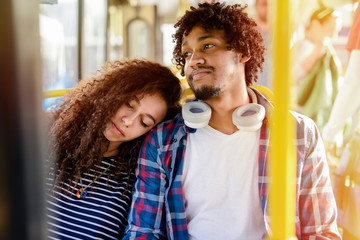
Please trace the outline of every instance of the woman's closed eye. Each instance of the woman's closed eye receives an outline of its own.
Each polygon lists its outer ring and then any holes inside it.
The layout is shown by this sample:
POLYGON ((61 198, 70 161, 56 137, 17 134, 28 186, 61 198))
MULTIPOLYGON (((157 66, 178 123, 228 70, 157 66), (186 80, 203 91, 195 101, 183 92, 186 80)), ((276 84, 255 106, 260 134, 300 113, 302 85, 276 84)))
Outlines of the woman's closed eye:
POLYGON ((146 116, 140 119, 140 121, 141 125, 145 128, 148 128, 153 126, 154 124, 155 126, 155 123, 152 119, 152 118, 146 116))
POLYGON ((131 104, 128 102, 125 103, 125 104, 128 108, 132 108, 131 104))
POLYGON ((126 102, 125 104, 128 108, 133 109, 135 109, 137 105, 136 101, 128 101, 130 102, 126 102))
POLYGON ((145 128, 148 128, 150 126, 148 125, 142 120, 140 120, 141 125, 145 128))

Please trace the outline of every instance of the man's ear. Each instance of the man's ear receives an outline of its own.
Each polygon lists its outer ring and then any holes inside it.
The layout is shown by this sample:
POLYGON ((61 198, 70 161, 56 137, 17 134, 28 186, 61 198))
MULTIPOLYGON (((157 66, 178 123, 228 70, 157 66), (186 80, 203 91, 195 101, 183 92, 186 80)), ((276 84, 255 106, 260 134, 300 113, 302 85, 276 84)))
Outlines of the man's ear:
POLYGON ((243 63, 248 62, 246 61, 250 60, 251 57, 249 56, 240 56, 240 62, 243 63))

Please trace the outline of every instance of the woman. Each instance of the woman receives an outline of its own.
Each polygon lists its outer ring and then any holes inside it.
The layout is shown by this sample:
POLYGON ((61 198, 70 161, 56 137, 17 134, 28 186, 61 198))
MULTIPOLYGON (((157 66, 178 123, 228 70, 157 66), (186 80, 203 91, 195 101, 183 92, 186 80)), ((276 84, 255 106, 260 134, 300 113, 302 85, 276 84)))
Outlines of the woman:
POLYGON ((144 60, 127 60, 123 61, 108 62, 91 78, 81 81, 76 88, 65 95, 61 104, 53 113, 53 121, 50 132, 54 142, 51 158, 53 162, 47 180, 48 195, 47 200, 47 219, 48 237, 52 239, 121 239, 127 222, 127 215, 131 197, 131 191, 142 136, 161 121, 173 116, 177 110, 181 92, 180 82, 169 69, 158 64, 144 60))

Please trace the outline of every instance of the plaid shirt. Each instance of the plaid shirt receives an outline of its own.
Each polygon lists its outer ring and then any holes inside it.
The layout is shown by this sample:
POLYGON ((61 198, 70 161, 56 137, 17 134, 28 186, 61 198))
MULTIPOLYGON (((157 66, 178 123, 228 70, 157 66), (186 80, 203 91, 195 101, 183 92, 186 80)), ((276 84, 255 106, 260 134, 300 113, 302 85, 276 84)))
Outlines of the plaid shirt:
MULTIPOLYGON (((137 172, 137 180, 134 186, 133 200, 128 218, 129 222, 124 239, 189 239, 188 235, 184 192, 182 186, 182 175, 187 136, 197 130, 186 127, 181 114, 171 120, 159 125, 154 129, 150 133, 146 138, 140 154, 137 172)), ((299 239, 341 239, 337 229, 336 220, 336 205, 334 200, 324 148, 317 129, 312 120, 300 114, 292 113, 297 123, 297 137, 296 141, 297 151, 296 209, 296 234, 299 239)), ((270 178, 266 175, 269 138, 269 133, 267 129, 267 117, 266 117, 261 128, 258 164, 259 168, 258 183, 259 196, 263 212, 265 226, 268 234, 271 235, 267 201, 270 178)), ((266 108, 267 115, 272 107, 264 97, 254 90, 257 94, 258 102, 266 108)))

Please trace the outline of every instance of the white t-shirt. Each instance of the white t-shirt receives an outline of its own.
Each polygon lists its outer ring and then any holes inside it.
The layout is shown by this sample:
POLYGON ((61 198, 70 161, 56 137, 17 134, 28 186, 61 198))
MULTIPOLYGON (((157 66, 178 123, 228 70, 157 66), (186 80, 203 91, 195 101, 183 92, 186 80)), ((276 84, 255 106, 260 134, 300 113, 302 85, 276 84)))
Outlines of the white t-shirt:
POLYGON ((195 133, 188 135, 183 174, 183 185, 186 201, 186 211, 188 226, 189 237, 193 240, 198 239, 203 240, 220 239, 235 240, 244 239, 262 239, 265 235, 265 230, 264 219, 259 198, 258 185, 258 163, 259 141, 260 130, 253 132, 238 131, 230 135, 224 134, 207 125, 205 128, 198 129, 195 133))

